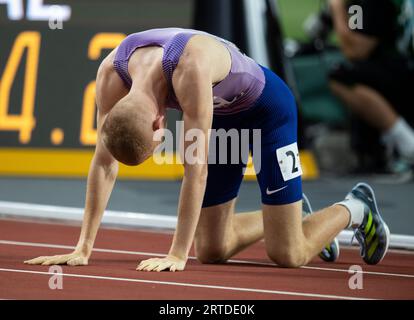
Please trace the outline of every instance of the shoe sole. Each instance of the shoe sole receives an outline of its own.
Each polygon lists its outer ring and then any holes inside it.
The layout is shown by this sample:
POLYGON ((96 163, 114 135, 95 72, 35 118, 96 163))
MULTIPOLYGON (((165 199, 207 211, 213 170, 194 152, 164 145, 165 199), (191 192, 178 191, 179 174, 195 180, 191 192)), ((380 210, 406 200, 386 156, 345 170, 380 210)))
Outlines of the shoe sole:
POLYGON ((370 191, 374 205, 375 211, 379 218, 379 219, 384 227, 385 232, 386 236, 386 246, 383 254, 380 259, 376 264, 378 264, 383 260, 385 256, 388 251, 390 240, 390 231, 388 226, 382 218, 378 208, 375 193, 371 186, 366 183, 359 183, 352 189, 354 190, 358 188, 360 186, 362 186, 366 188, 370 191))

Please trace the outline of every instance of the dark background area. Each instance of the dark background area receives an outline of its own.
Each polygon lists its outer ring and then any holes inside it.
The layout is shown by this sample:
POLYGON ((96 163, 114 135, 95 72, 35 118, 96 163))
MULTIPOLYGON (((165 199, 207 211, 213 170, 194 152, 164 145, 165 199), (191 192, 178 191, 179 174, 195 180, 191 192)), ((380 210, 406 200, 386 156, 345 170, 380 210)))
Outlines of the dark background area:
MULTIPOLYGON (((121 33, 128 34, 152 28, 174 27, 191 27, 192 19, 192 0, 178 0, 170 1, 164 0, 142 1, 127 0, 117 1, 106 0, 102 1, 94 0, 74 0, 69 1, 45 1, 44 5, 55 4, 70 5, 72 10, 71 20, 63 23, 63 30, 50 30, 47 21, 36 22, 24 20, 14 21, 7 20, 6 5, 0 5, 0 76, 4 71, 13 45, 20 33, 27 31, 34 31, 39 33, 41 37, 34 114, 36 121, 36 126, 33 131, 31 141, 26 145, 19 144, 18 131, 0 131, 0 147, 54 147, 50 140, 51 131, 55 128, 62 128, 65 134, 65 140, 58 148, 75 148, 84 147, 80 141, 80 129, 84 92, 88 84, 95 79, 97 69, 102 60, 111 50, 102 50, 102 57, 96 61, 88 58, 88 50, 90 43, 94 36, 100 33, 121 33)), ((9 104, 9 114, 20 114, 22 101, 27 49, 21 61, 11 92, 9 104)), ((169 118, 171 129, 175 128, 174 122, 179 118, 179 114, 172 111, 169 118)))

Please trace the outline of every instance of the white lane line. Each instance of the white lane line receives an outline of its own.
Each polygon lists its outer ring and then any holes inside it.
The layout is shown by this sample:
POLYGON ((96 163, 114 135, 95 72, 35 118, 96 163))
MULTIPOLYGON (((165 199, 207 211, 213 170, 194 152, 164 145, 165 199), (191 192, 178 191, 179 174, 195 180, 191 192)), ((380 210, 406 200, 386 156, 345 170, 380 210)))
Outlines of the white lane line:
MULTIPOLYGON (((16 218, 32 218, 44 220, 65 221, 82 222, 84 213, 84 208, 77 208, 27 203, 0 201, 0 218, 5 218, 9 217, 16 218)), ((120 226, 129 227, 165 229, 174 230, 177 224, 177 217, 157 214, 112 211, 107 210, 102 218, 102 225, 109 226, 120 226)), ((396 248, 414 250, 414 235, 409 235, 391 234, 390 241, 390 248, 396 248)), ((341 244, 350 245, 353 237, 353 232, 349 230, 345 230, 338 235, 338 239, 341 244)))
MULTIPOLYGON (((73 250, 76 246, 71 246, 39 243, 25 242, 10 241, 6 240, 0 240, 0 244, 7 245, 50 248, 63 249, 73 250)), ((155 257, 162 257, 166 255, 165 253, 153 253, 149 252, 129 251, 108 249, 104 249, 94 248, 93 251, 95 252, 108 253, 121 254, 142 256, 155 257)), ((391 277, 414 278, 414 275, 406 274, 393 273, 389 273, 369 271, 363 271, 361 272, 357 272, 367 275, 371 275, 391 277)), ((303 266, 302 269, 315 270, 319 271, 340 272, 349 274, 349 270, 347 269, 328 268, 307 266, 303 266)), ((228 260, 229 263, 236 263, 249 265, 253 265, 274 266, 274 264, 270 262, 269 263, 261 262, 256 262, 240 260, 228 260)), ((196 257, 188 257, 192 260, 196 260, 196 257)))
POLYGON ((357 297, 343 296, 319 294, 297 292, 257 289, 251 288, 233 287, 209 285, 177 282, 161 281, 126 278, 110 277, 64 273, 43 272, 30 270, 10 269, 0 268, 0 272, 22 273, 44 275, 59 275, 67 277, 90 279, 102 280, 119 281, 137 283, 165 285, 187 287, 222 290, 269 294, 294 296, 318 298, 330 299, 353 300, 376 300, 374 299, 357 297))
MULTIPOLYGON (((391 277, 414 278, 414 275, 405 274, 389 273, 378 272, 368 271, 355 271, 352 273, 358 273, 368 275, 372 275, 390 277, 391 277)), ((337 272, 345 273, 349 274, 349 269, 324 268, 324 267, 303 266, 299 269, 304 269, 320 271, 337 272)), ((261 265, 266 266, 273 266, 276 264, 269 263, 257 262, 253 262, 237 260, 229 260, 229 262, 245 264, 261 265)))

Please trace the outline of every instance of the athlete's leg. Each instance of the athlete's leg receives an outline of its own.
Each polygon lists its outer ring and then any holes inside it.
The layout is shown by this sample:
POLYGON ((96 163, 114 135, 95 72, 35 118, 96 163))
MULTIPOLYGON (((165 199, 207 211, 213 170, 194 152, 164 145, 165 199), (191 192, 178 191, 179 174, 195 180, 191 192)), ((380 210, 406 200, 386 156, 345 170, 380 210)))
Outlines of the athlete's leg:
MULTIPOLYGON (((195 236, 195 249, 197 258, 204 263, 222 263, 245 248, 263 238, 264 234, 263 227, 263 216, 261 211, 235 214, 235 206, 240 186, 242 182, 247 161, 248 154, 239 154, 239 162, 233 164, 233 150, 234 146, 230 143, 227 144, 227 160, 223 164, 221 157, 224 149, 219 144, 223 143, 219 138, 214 147, 210 147, 207 184, 201 213, 195 236)), ((227 132, 236 129, 239 133, 242 128, 249 128, 249 124, 243 122, 249 116, 245 113, 229 116, 214 116, 212 128, 218 130, 223 129, 227 132)), ((212 134, 211 141, 216 138, 212 134)))
POLYGON ((342 84, 336 81, 331 81, 330 86, 335 95, 339 97, 351 111, 357 114, 370 124, 383 132, 390 130, 398 120, 399 116, 387 100, 376 91, 364 85, 358 85, 351 87, 342 84))
POLYGON ((349 107, 353 112, 357 114, 370 124, 382 131, 384 141, 392 146, 397 148, 398 152, 408 160, 414 163, 414 131, 400 115, 396 112, 391 104, 379 93, 370 87, 363 85, 357 85, 353 87, 349 87, 340 83, 335 81, 331 81, 331 88, 334 93, 344 101, 345 105, 349 107))
POLYGON ((303 219, 302 212, 302 183, 301 178, 302 172, 297 141, 297 110, 294 97, 282 80, 271 72, 265 69, 266 79, 266 86, 259 102, 257 111, 259 119, 253 118, 255 125, 262 130, 262 137, 261 150, 253 153, 257 176, 262 195, 263 211, 263 220, 266 246, 269 257, 277 264, 287 267, 297 267, 306 264, 314 257, 344 229, 349 225, 350 215, 346 208, 338 206, 331 207, 303 219), (261 167, 256 167, 258 163, 261 167))
POLYGON ((202 209, 200 218, 195 237, 195 249, 198 260, 203 263, 221 263, 225 261, 247 247, 263 238, 264 234, 263 227, 263 216, 261 211, 243 213, 235 214, 235 210, 236 198, 223 204, 202 209))
POLYGON ((299 267, 305 265, 311 261, 315 256, 319 254, 326 244, 331 242, 340 232, 348 226, 350 219, 350 214, 346 208, 338 205, 327 208, 308 217, 302 220, 302 206, 301 201, 295 203, 284 205, 263 205, 263 216, 266 248, 269 258, 281 267, 299 267))

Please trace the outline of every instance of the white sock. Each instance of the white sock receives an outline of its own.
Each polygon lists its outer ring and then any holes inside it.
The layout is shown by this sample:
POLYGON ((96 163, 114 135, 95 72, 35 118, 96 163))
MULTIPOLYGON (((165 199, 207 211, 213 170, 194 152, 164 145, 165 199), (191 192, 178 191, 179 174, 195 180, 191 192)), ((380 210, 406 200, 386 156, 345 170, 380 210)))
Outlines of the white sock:
POLYGON ((392 128, 386 132, 383 136, 383 141, 387 144, 391 144, 395 146, 397 150, 401 155, 410 159, 414 157, 414 131, 404 119, 400 118, 392 128))
POLYGON ((365 204, 360 200, 350 195, 344 201, 334 204, 336 205, 340 205, 344 207, 349 211, 350 215, 350 219, 349 224, 347 227, 348 228, 352 227, 355 228, 359 227, 363 222, 364 218, 365 204))

